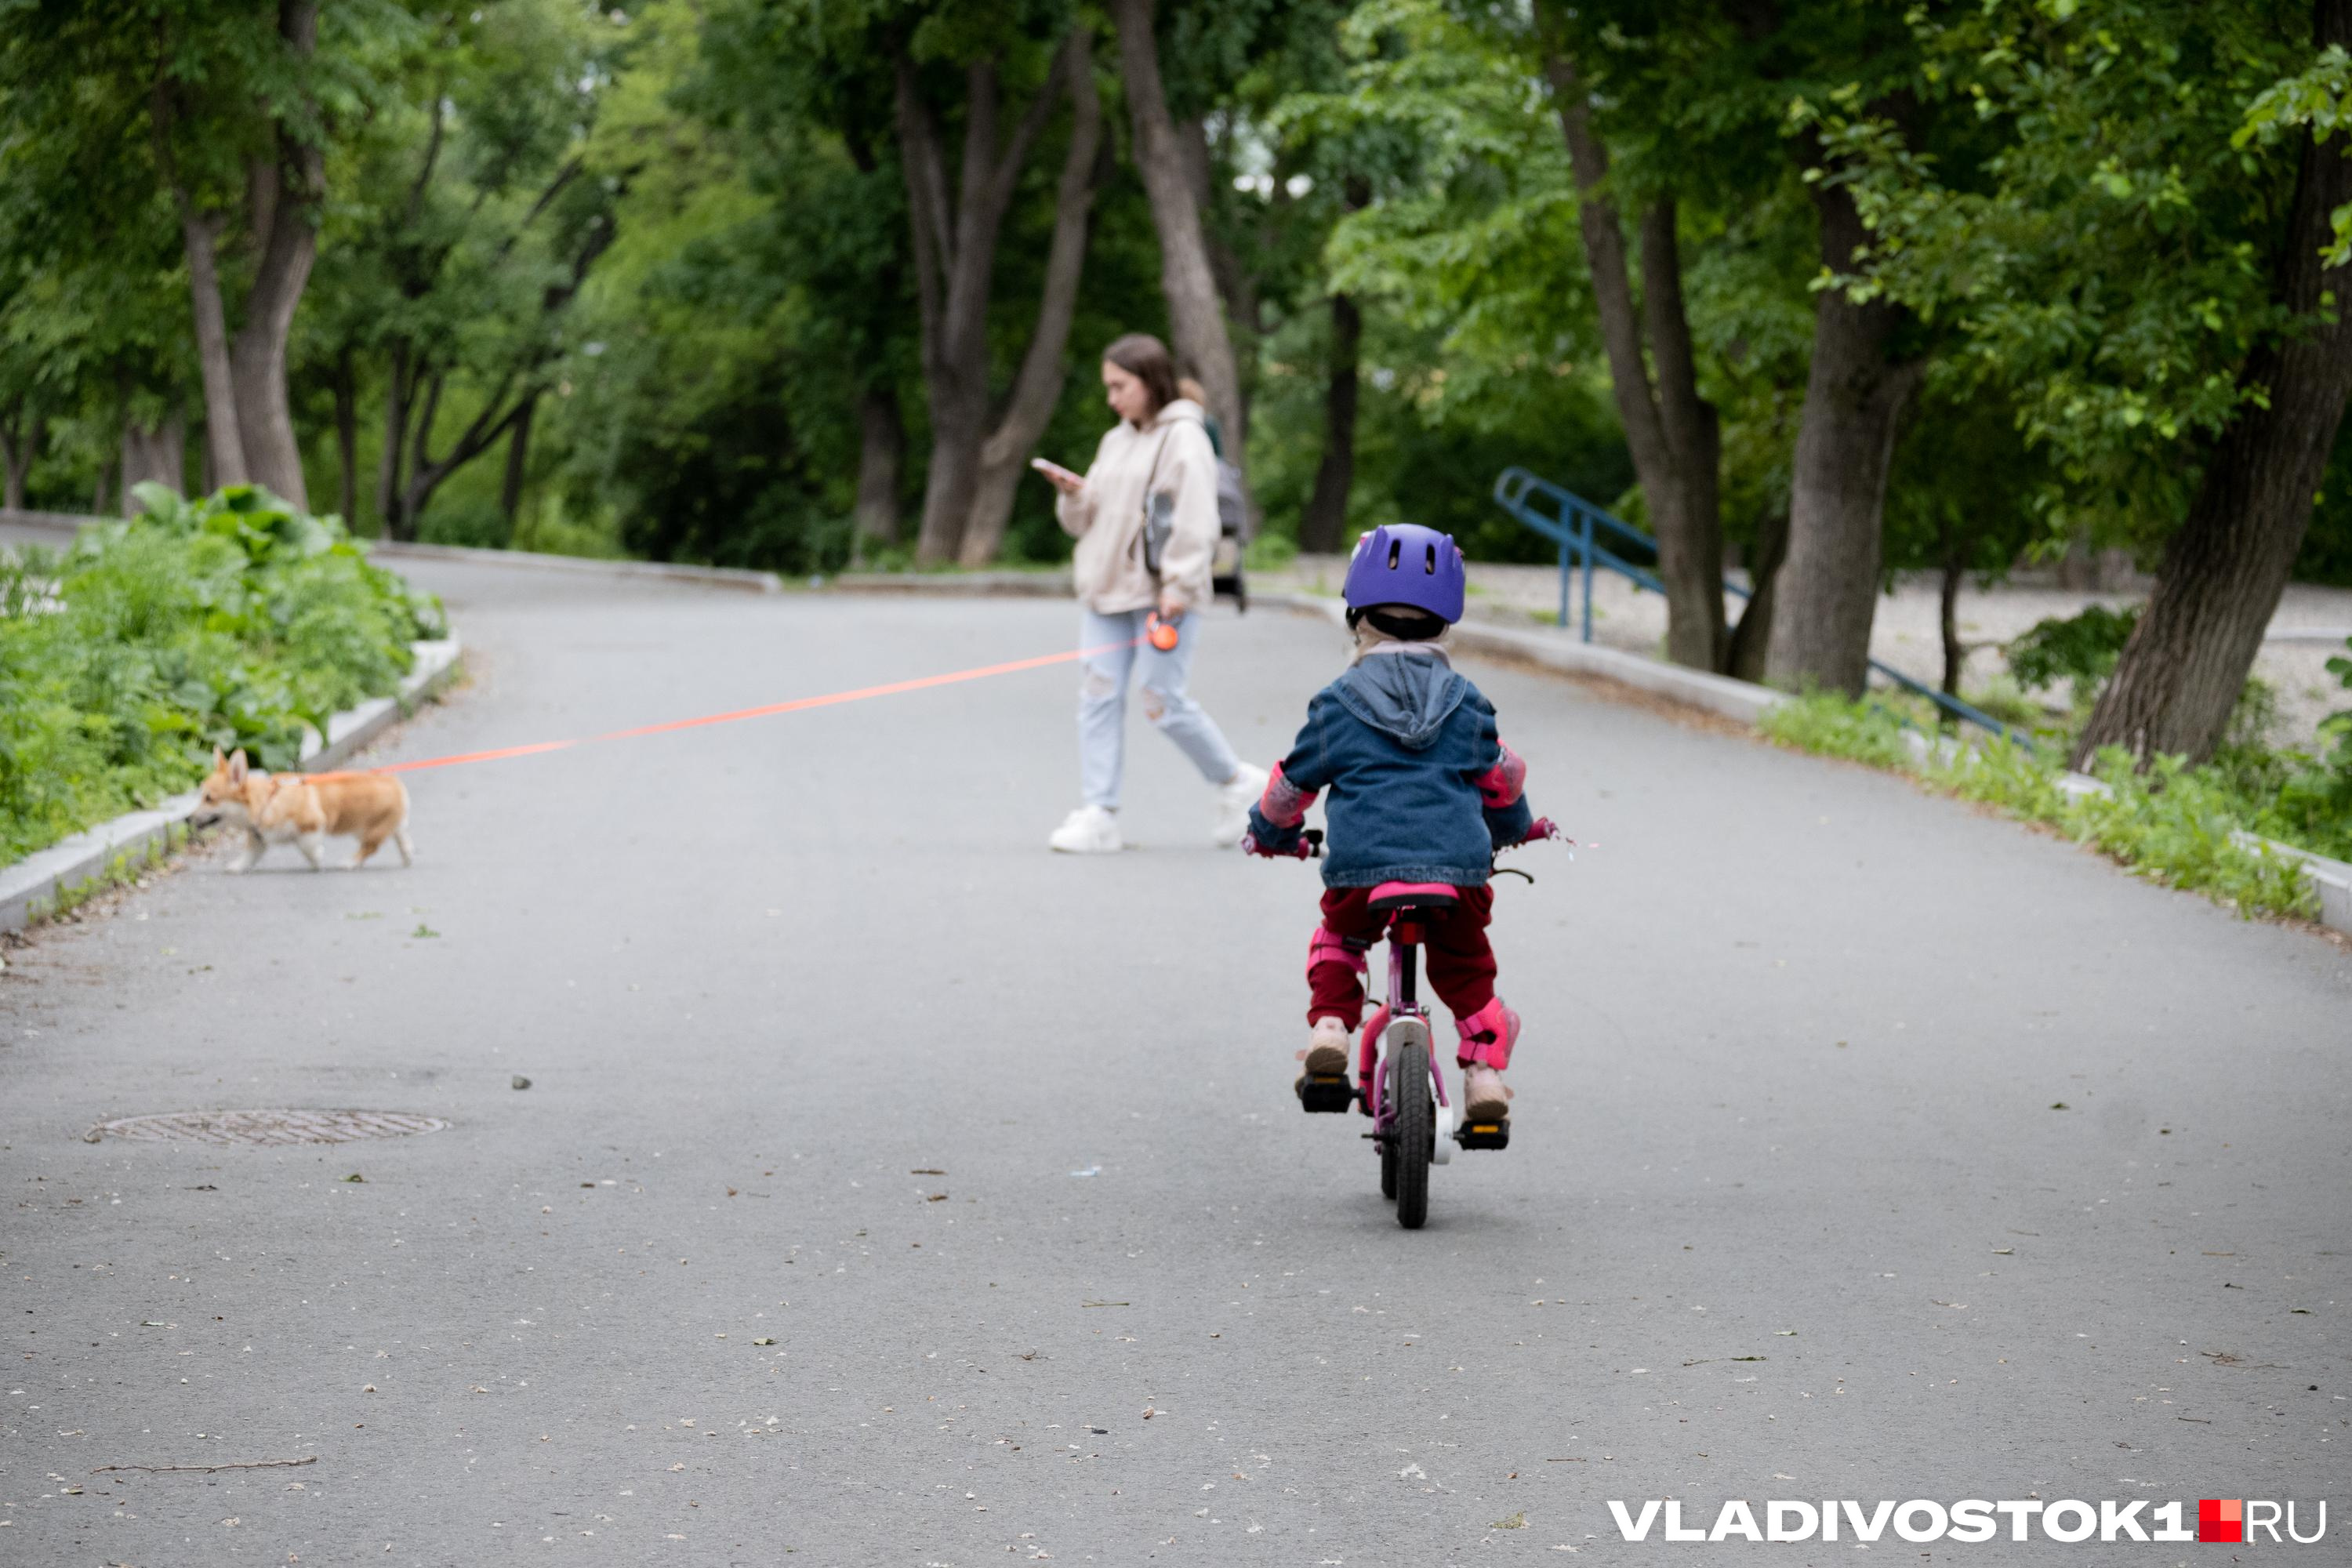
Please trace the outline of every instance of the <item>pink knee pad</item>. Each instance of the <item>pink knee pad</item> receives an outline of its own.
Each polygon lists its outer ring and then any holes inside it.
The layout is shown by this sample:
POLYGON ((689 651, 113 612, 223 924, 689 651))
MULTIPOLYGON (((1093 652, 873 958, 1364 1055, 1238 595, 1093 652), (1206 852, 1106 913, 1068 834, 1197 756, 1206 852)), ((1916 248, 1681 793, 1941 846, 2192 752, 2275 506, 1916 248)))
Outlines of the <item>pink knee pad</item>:
POLYGON ((1462 1040, 1456 1060, 1463 1068, 1482 1063, 1498 1071, 1506 1069, 1521 1026, 1519 1016, 1496 997, 1471 1016, 1457 1020, 1456 1026, 1462 1040))
POLYGON ((1369 973, 1365 946, 1354 944, 1319 922, 1312 936, 1306 967, 1309 976, 1316 967, 1326 963, 1345 963, 1360 976, 1369 973))

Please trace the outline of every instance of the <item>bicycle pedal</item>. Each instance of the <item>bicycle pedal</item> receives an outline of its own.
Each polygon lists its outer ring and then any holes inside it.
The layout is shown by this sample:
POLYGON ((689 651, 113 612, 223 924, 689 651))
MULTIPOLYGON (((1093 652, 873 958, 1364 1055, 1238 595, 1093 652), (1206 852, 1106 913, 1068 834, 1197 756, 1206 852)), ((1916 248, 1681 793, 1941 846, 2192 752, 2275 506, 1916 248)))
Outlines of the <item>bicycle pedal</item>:
POLYGON ((1344 1075, 1322 1075, 1302 1074, 1296 1082, 1295 1089, 1305 1111, 1311 1113, 1343 1113, 1353 1107, 1356 1090, 1344 1075))
POLYGON ((1510 1123, 1507 1118, 1496 1121, 1467 1123, 1456 1133, 1456 1141, 1465 1150, 1503 1150, 1509 1144, 1510 1123))

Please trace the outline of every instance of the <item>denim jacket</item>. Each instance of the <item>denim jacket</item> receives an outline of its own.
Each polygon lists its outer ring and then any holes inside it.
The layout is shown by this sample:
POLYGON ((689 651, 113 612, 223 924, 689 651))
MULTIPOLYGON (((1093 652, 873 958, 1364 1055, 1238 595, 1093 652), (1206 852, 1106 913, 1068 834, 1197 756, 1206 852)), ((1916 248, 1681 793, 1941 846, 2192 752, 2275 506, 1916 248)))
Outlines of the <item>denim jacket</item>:
POLYGON ((1251 814, 1251 832, 1263 850, 1277 854, 1294 849, 1309 804, 1328 787, 1324 881, 1332 888, 1367 887, 1392 879, 1479 887, 1489 880, 1494 849, 1521 841, 1534 820, 1524 795, 1525 763, 1500 742, 1494 709, 1472 683, 1451 668, 1441 648, 1420 646, 1364 657, 1310 700, 1307 723, 1251 814))

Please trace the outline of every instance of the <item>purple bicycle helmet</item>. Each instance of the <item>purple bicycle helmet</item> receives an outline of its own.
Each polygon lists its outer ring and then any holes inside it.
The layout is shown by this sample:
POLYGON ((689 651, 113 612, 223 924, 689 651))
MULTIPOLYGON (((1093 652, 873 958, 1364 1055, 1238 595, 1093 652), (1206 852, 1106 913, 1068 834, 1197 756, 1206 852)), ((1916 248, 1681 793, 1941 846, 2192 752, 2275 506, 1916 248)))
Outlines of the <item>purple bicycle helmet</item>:
POLYGON ((1423 525, 1405 523, 1381 526, 1359 539, 1343 585, 1343 600, 1354 611, 1400 605, 1428 613, 1450 625, 1460 620, 1465 609, 1465 573, 1463 554, 1452 536, 1423 525))

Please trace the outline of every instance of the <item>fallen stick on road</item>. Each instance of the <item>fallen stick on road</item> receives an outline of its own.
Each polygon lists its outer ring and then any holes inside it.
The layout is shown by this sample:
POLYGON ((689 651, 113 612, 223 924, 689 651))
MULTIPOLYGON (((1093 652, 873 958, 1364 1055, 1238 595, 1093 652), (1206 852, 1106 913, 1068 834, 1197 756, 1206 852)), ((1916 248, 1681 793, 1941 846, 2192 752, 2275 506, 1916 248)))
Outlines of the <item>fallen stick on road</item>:
POLYGON ((110 1465, 98 1468, 89 1472, 92 1475, 112 1471, 177 1472, 214 1472, 241 1468, 288 1468, 310 1465, 316 1462, 316 1455, 296 1458, 191 1466, 110 1465))

